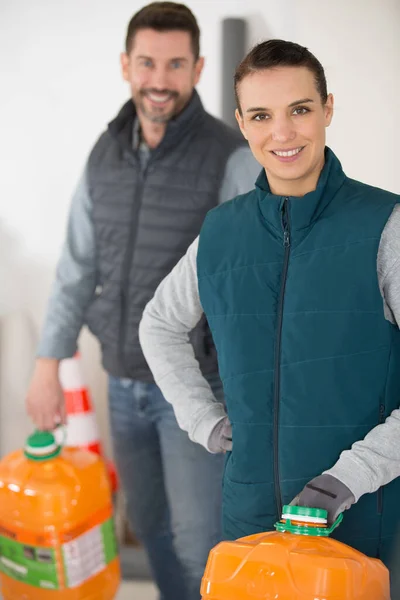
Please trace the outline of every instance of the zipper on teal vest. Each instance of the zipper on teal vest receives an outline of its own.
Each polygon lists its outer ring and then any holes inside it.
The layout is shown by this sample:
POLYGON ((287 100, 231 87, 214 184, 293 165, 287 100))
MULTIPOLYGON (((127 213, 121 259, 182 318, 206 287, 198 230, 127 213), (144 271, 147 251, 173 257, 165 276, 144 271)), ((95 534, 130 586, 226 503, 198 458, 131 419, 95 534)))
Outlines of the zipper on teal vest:
POLYGON ((285 197, 282 208, 282 223, 284 243, 284 256, 279 297, 275 351, 274 386, 274 424, 273 443, 274 465, 274 478, 275 496, 277 508, 277 513, 281 514, 283 505, 280 484, 279 461, 279 416, 280 394, 281 356, 281 345, 283 318, 283 314, 287 276, 290 256, 290 245, 291 241, 290 218, 288 206, 289 198, 285 197))

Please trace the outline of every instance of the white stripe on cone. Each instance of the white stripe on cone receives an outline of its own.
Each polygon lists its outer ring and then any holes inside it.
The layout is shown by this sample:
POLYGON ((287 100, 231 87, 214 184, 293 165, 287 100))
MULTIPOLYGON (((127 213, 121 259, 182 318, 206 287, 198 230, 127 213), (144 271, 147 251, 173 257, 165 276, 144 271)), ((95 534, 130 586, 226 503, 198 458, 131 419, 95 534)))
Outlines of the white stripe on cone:
POLYGON ((94 413, 80 413, 82 414, 67 415, 66 438, 65 446, 83 446, 100 443, 100 438, 96 419, 94 413))
POLYGON ((86 387, 81 367, 81 360, 79 355, 72 358, 64 359, 60 362, 59 373, 59 377, 61 385, 64 391, 70 391, 81 390, 86 387))

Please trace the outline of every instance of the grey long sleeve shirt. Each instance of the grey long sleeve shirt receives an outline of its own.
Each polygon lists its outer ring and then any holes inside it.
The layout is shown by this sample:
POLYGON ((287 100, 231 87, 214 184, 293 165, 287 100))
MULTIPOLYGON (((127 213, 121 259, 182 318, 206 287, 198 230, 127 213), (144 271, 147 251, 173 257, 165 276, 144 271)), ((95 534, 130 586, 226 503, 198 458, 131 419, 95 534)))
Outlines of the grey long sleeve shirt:
MULTIPOLYGON (((209 386, 200 371, 187 335, 197 323, 203 312, 199 297, 196 265, 198 237, 189 248, 186 254, 167 277, 161 283, 154 296, 145 309, 139 331, 142 349, 156 381, 166 398, 173 406, 179 425, 188 432, 191 439, 207 447, 210 434, 214 427, 225 415, 224 406, 216 401, 209 386)), ((400 475, 400 410, 396 409, 388 418, 386 422, 376 427, 362 440, 354 444, 352 448, 343 452, 335 465, 327 472, 343 482, 352 492, 357 500, 365 493, 373 492, 400 475)), ((386 318, 396 325, 400 326, 400 206, 396 206, 382 234, 377 259, 377 272, 386 318)))

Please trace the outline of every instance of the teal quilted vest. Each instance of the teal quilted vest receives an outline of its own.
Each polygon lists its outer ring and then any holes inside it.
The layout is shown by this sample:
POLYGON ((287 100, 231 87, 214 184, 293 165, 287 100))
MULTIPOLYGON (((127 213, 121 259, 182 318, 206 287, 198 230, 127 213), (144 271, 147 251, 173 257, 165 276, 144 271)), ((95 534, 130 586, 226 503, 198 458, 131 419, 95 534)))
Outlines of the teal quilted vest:
MULTIPOLYGON (((200 298, 217 348, 220 372, 233 431, 233 452, 227 454, 223 488, 223 512, 225 536, 230 539, 272 529, 281 512, 282 505, 291 501, 309 480, 333 466, 342 451, 348 449, 382 421, 400 404, 400 331, 385 319, 377 275, 377 255, 382 232, 399 197, 347 178, 333 152, 327 148, 325 165, 316 190, 303 197, 280 197, 272 195, 264 171, 259 176, 255 190, 209 212, 201 231, 197 263, 200 298)), ((396 522, 400 522, 400 479, 374 494, 366 494, 347 514, 335 537, 366 553, 387 560, 396 522)))

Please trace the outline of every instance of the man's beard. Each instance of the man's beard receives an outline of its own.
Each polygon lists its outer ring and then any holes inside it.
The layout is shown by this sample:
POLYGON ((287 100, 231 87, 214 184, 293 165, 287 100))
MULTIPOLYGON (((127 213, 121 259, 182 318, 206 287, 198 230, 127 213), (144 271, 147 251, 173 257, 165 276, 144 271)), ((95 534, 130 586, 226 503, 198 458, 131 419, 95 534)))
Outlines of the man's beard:
POLYGON ((137 96, 137 109, 149 120, 154 123, 166 123, 179 113, 182 107, 182 99, 177 91, 168 90, 141 89, 137 96), (147 107, 144 100, 149 94, 153 94, 156 96, 168 96, 168 100, 173 99, 173 106, 171 110, 167 112, 163 112, 165 111, 164 107, 158 108, 154 103, 150 109, 147 107))

